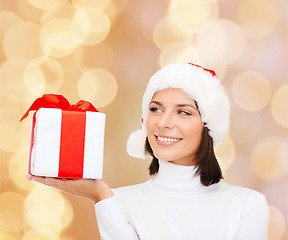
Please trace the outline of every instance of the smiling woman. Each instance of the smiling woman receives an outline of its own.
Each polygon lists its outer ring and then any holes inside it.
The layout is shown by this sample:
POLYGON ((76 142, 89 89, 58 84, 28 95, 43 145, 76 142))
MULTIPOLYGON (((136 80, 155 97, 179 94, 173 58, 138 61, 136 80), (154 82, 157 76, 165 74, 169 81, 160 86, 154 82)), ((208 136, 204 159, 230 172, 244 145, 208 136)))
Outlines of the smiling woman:
POLYGON ((195 165, 197 169, 195 173, 200 174, 201 183, 205 186, 208 186, 212 184, 217 183, 223 178, 221 169, 216 158, 213 148, 213 141, 209 134, 209 130, 204 125, 196 102, 187 96, 181 89, 169 88, 155 93, 149 107, 150 112, 147 118, 147 136, 145 144, 145 149, 153 158, 149 168, 151 176, 159 172, 159 168, 158 159, 164 159, 178 165, 191 166, 195 165), (183 102, 180 104, 174 104, 178 102, 183 102), (172 136, 179 136, 177 137, 170 137, 172 136))
POLYGON ((193 64, 181 63, 174 63, 164 67, 154 74, 150 80, 143 97, 142 110, 142 128, 131 134, 127 144, 128 155, 144 159, 153 156, 149 171, 153 178, 141 184, 112 189, 102 180, 81 179, 77 180, 62 180, 51 178, 28 176, 28 180, 34 180, 70 193, 91 199, 95 204, 95 209, 98 226, 102 239, 109 240, 163 240, 185 240, 189 239, 206 240, 267 240, 268 216, 268 206, 264 195, 251 189, 231 185, 222 181, 222 172, 214 152, 217 145, 221 143, 229 127, 229 103, 222 86, 214 71, 193 64))
MULTIPOLYGON (((124 239, 173 239, 230 240, 234 239, 257 240, 267 239, 268 217, 268 206, 264 195, 251 189, 230 185, 222 181, 222 172, 214 152, 217 145, 221 143, 229 127, 230 110, 229 103, 222 86, 215 72, 197 65, 184 63, 173 63, 162 68, 151 77, 143 97, 142 110, 142 128, 130 135, 127 146, 128 153, 132 156, 140 158, 148 158, 149 154, 153 157, 149 170, 153 178, 144 183, 132 186, 124 187, 113 190, 115 202, 120 208, 124 221, 120 232, 129 231, 134 232, 124 239)), ((110 223, 113 213, 107 214, 107 209, 112 206, 112 199, 106 199, 96 204, 96 214, 101 234, 108 239, 117 239, 116 235, 109 235, 107 229, 116 224, 120 227, 120 221, 110 223)))

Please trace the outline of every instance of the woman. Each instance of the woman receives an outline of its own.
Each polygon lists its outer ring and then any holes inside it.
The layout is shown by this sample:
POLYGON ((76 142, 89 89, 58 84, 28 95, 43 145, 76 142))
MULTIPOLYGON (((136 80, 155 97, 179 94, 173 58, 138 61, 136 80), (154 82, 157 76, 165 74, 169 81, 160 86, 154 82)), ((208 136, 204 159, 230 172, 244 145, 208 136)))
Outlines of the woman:
POLYGON ((127 148, 129 155, 145 159, 150 154, 153 159, 149 168, 152 179, 144 183, 111 190, 103 180, 64 180, 28 176, 29 180, 37 181, 60 189, 64 191, 88 198, 95 202, 96 216, 101 237, 105 240, 134 240, 138 239, 157 240, 187 240, 191 239, 202 240, 233 240, 262 240, 267 239, 268 218, 268 206, 265 198, 262 194, 250 189, 230 185, 222 181, 222 173, 214 153, 214 149, 222 140, 229 127, 229 103, 219 80, 214 71, 203 68, 197 65, 184 63, 174 63, 166 66, 154 74, 150 80, 143 97, 142 112, 142 129, 131 134, 128 141, 127 148))

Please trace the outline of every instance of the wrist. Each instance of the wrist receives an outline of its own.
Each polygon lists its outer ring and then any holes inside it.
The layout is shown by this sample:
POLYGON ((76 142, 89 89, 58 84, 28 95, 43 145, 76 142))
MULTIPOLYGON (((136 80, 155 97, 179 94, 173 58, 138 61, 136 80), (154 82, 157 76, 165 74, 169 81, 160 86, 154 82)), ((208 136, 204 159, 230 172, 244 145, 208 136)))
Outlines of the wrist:
POLYGON ((99 202, 103 200, 114 196, 114 193, 109 189, 104 191, 103 191, 92 197, 91 199, 94 203, 95 205, 98 201, 99 202))

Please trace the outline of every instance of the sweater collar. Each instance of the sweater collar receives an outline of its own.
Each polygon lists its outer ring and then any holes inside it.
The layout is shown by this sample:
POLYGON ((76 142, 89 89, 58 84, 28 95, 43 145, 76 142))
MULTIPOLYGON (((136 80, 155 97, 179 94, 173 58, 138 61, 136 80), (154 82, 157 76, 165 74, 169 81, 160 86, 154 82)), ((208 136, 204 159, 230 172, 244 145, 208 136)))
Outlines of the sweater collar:
POLYGON ((204 187, 201 183, 200 178, 200 176, 195 174, 197 169, 195 166, 186 166, 174 164, 170 162, 161 160, 159 160, 159 170, 157 174, 153 177, 152 181, 158 185, 167 189, 184 191, 191 190, 198 190, 204 187))

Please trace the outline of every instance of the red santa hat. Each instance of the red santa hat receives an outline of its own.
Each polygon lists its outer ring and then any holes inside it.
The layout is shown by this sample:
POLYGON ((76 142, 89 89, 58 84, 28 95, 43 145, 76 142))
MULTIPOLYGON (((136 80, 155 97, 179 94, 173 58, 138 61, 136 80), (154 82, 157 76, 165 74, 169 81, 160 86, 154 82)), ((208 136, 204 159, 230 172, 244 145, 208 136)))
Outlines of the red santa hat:
POLYGON ((214 149, 222 141, 229 127, 230 121, 230 109, 228 99, 221 84, 219 79, 213 70, 210 70, 194 64, 180 63, 172 63, 158 70, 150 79, 143 97, 142 108, 142 128, 130 134, 127 145, 127 150, 129 155, 135 157, 144 159, 149 156, 145 156, 145 142, 147 135, 146 122, 149 111, 149 105, 155 93, 158 91, 170 88, 174 88, 182 90, 189 97, 196 101, 203 121, 209 130, 209 135, 212 136, 214 149))

